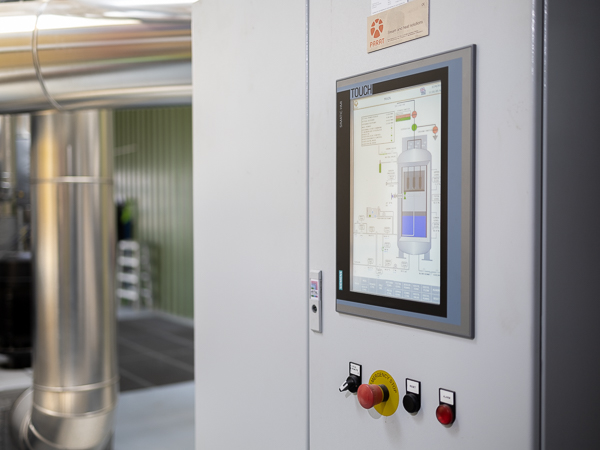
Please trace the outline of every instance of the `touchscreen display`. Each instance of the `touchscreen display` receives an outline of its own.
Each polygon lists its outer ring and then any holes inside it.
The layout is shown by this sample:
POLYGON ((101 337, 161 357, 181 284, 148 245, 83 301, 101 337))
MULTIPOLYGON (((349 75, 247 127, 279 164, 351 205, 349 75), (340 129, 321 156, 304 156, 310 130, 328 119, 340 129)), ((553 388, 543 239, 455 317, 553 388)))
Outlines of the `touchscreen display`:
POLYGON ((351 100, 350 137, 350 220, 351 225, 350 274, 350 291, 432 304, 440 305, 442 194, 443 179, 442 162, 442 81, 437 80, 351 100))
POLYGON ((336 84, 336 229, 336 312, 471 338, 473 333, 474 146, 474 45, 338 80, 336 84))

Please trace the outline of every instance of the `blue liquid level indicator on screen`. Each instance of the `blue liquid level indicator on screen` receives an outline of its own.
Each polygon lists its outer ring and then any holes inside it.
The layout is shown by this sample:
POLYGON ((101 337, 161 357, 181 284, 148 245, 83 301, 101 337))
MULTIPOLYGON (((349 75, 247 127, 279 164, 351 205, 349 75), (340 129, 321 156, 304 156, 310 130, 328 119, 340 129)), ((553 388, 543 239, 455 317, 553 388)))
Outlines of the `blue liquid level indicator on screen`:
POLYGON ((427 237, 426 228, 426 216, 415 216, 412 215, 408 216, 402 216, 402 236, 407 237, 427 237))

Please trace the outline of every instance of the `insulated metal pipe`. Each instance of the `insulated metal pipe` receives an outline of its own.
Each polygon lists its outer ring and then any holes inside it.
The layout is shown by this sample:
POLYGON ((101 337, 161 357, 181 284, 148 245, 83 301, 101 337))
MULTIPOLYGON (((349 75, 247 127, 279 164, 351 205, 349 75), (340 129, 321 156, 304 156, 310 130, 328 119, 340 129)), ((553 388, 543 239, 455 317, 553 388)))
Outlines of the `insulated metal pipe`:
POLYGON ((24 449, 104 450, 110 441, 118 390, 114 294, 115 224, 112 177, 113 153, 112 114, 106 110, 84 110, 75 112, 43 111, 32 116, 32 145, 31 190, 33 208, 37 213, 33 219, 32 251, 34 260, 35 318, 33 390, 25 393, 13 407, 12 422, 18 444, 24 449))
POLYGON ((87 108, 109 108, 191 104, 191 23, 189 5, 169 6, 164 5, 141 9, 117 7, 113 3, 67 0, 52 0, 45 2, 35 1, 2 4, 0 10, 0 112, 6 113, 35 111, 51 109, 67 110, 87 108))
POLYGON ((32 219, 36 320, 34 347, 34 386, 15 403, 11 416, 12 429, 21 449, 104 450, 109 444, 117 392, 114 303, 114 219, 112 185, 112 126, 109 111, 85 111, 85 109, 191 104, 191 34, 189 5, 128 8, 99 0, 52 0, 2 4, 0 8, 0 113, 44 111, 32 117, 32 219))
POLYGON ((13 209, 14 189, 16 182, 16 162, 15 141, 14 136, 15 132, 14 122, 11 116, 7 115, 0 115, 0 259, 2 259, 4 253, 8 251, 13 251, 17 249, 17 221, 13 209))
MULTIPOLYGON (((13 118, 9 115, 0 115, 0 202, 11 202, 13 199, 16 180, 16 165, 15 134, 15 126, 13 118)), ((0 207, 0 220, 3 216, 3 212, 0 207)))
POLYGON ((0 115, 0 260, 4 252, 17 251, 29 251, 28 240, 29 209, 30 205, 29 198, 29 171, 30 125, 28 113, 18 115, 0 115))

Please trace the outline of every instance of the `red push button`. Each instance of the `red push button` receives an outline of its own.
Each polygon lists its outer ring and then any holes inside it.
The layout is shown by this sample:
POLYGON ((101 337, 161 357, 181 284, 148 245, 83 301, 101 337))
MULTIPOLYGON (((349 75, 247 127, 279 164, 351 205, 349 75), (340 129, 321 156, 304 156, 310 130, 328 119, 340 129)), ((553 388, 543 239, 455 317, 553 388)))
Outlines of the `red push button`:
POLYGON ((447 404, 440 404, 436 410, 436 415, 437 419, 441 424, 446 425, 451 425, 455 420, 453 408, 447 404))
POLYGON ((358 398, 359 402, 363 408, 368 409, 385 401, 389 398, 389 391, 385 385, 370 385, 362 384, 358 389, 358 398))

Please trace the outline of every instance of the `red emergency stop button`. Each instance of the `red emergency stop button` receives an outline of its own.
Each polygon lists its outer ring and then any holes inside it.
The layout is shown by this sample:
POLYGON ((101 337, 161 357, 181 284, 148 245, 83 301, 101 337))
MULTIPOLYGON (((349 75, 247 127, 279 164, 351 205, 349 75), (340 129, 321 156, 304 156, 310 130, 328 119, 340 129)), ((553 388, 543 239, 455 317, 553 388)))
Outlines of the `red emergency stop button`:
POLYGON ((389 396, 389 392, 388 388, 384 385, 366 384, 362 384, 358 389, 357 393, 359 402, 363 408, 368 409, 372 408, 372 407, 388 400, 389 396))
POLYGON ((440 404, 436 410, 436 417, 439 422, 444 425, 450 425, 454 422, 455 418, 454 416, 454 412, 451 406, 447 404, 440 404))

